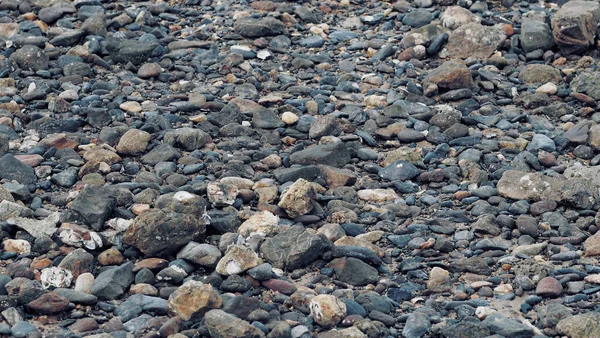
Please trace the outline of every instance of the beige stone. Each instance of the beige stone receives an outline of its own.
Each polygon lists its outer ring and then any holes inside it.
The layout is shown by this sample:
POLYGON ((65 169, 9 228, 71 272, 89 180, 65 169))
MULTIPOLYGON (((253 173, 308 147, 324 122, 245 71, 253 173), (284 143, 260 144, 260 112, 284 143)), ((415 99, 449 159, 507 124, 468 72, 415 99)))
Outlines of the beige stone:
POLYGON ((220 295, 213 288, 210 284, 204 284, 198 281, 189 280, 172 293, 169 297, 167 306, 169 312, 173 315, 177 315, 184 320, 189 320, 196 315, 202 315, 212 309, 219 309, 222 305, 222 300, 220 295))
POLYGON ((233 245, 228 249, 226 253, 219 261, 216 267, 217 272, 222 275, 235 275, 241 273, 258 265, 262 264, 262 260, 258 256, 253 250, 247 247, 239 245, 233 245))
POLYGON ((239 234, 245 237, 251 236, 253 234, 257 234, 265 236, 270 236, 278 232, 278 227, 279 218, 275 215, 268 211, 261 211, 255 213, 241 225, 238 229, 239 234))
POLYGON ((315 321, 320 325, 327 327, 336 326, 346 315, 346 304, 333 295, 319 295, 312 298, 309 306, 311 314, 315 321))

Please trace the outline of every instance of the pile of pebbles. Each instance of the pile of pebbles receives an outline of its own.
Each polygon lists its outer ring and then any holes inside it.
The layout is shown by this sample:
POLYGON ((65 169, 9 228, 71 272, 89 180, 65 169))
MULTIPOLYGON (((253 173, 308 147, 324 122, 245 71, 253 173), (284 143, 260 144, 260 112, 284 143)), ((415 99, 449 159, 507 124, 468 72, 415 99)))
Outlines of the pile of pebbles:
POLYGON ((0 247, 0 337, 188 337, 349 338, 426 337, 463 338, 600 337, 600 113, 596 112, 600 81, 597 29, 600 18, 598 1, 520 1, 423 0, 386 2, 361 0, 278 2, 269 1, 195 0, 164 2, 81 0, 1 0, 0 5, 0 247))

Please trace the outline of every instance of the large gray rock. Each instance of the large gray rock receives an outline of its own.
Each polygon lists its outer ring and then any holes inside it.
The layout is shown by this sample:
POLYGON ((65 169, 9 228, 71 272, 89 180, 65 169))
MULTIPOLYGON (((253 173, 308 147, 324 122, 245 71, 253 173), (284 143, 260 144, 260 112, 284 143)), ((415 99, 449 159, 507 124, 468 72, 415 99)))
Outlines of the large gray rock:
POLYGON ((526 52, 530 52, 538 49, 547 50, 551 48, 554 44, 554 41, 550 27, 545 23, 530 18, 524 17, 521 24, 521 29, 520 40, 522 49, 526 52))
POLYGON ((14 180, 22 184, 36 184, 37 178, 33 169, 33 168, 23 163, 16 158, 11 154, 5 154, 0 160, 0 179, 14 180))
POLYGON ((150 56, 157 45, 155 43, 143 42, 135 40, 119 39, 112 37, 108 37, 106 40, 106 48, 113 62, 118 63, 124 63, 131 62, 136 65, 143 63, 150 56))
POLYGON ((100 230, 106 220, 108 220, 116 205, 116 199, 108 190, 101 187, 90 186, 79 193, 79 194, 72 203, 70 209, 83 221, 94 229, 96 230, 100 230))
POLYGON ((15 52, 10 56, 11 60, 15 61, 22 69, 35 71, 48 69, 49 58, 45 51, 36 46, 32 45, 25 45, 15 52))
POLYGON ((560 195, 561 179, 544 175, 541 173, 531 173, 513 170, 509 170, 504 172, 502 177, 497 184, 498 191, 501 196, 517 200, 521 200, 536 201, 550 199, 555 201, 560 200, 560 195))
POLYGON ((164 142, 171 146, 181 148, 188 151, 193 151, 202 148, 205 144, 211 140, 210 136, 205 132, 199 129, 189 128, 181 128, 169 131, 165 134, 163 138, 164 142))
POLYGON ((133 263, 129 262, 120 266, 108 268, 99 274, 95 279, 91 287, 91 293, 99 299, 104 300, 113 300, 119 298, 127 291, 129 287, 134 281, 134 275, 132 271, 133 267, 133 263))
POLYGON ((581 1, 577 0, 568 2, 553 15, 551 22, 554 39, 556 43, 564 54, 571 54, 583 51, 592 45, 594 41, 598 22, 600 18, 600 3, 593 1, 581 1))
POLYGON ((313 146, 303 150, 294 153, 290 155, 290 160, 292 164, 311 165, 315 165, 319 164, 332 166, 335 167, 341 167, 348 163, 351 159, 350 153, 345 144, 341 142, 333 143, 313 146))
POLYGON ((487 59, 493 52, 499 48, 502 43, 506 38, 506 34, 500 26, 484 26, 478 23, 470 23, 460 27, 451 33, 448 39, 447 50, 447 56, 451 58, 460 58, 464 59, 471 57, 482 59, 487 59))
POLYGON ((295 226, 286 230, 271 238, 266 239, 260 247, 260 252, 264 258, 274 266, 280 268, 284 268, 288 270, 293 270, 308 265, 318 258, 321 253, 328 247, 328 242, 320 236, 312 234, 305 230, 303 226, 295 226))
POLYGON ((129 226, 123 238, 124 242, 137 248, 145 255, 150 257, 175 253, 185 245, 191 241, 202 241, 206 228, 206 221, 202 218, 189 214, 185 214, 155 209, 151 209, 145 211, 134 220, 133 224, 129 226))
POLYGON ((377 282, 379 275, 377 270, 373 267, 356 258, 350 257, 344 257, 342 258, 334 259, 329 265, 329 267, 334 269, 337 279, 343 282, 356 286, 361 286, 377 282))
POLYGON ((260 19, 248 18, 242 18, 237 20, 234 25, 235 30, 245 37, 250 38, 256 38, 268 36, 273 36, 283 34, 285 30, 285 24, 278 20, 272 17, 268 17, 260 19))

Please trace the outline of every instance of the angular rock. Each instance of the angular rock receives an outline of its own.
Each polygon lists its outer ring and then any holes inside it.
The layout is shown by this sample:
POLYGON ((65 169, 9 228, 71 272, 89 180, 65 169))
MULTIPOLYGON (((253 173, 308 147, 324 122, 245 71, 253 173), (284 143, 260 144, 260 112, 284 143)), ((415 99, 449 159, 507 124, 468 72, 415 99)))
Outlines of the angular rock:
POLYGON ((249 323, 221 310, 212 310, 205 314, 205 322, 211 337, 228 338, 235 338, 239 337, 248 338, 264 338, 265 336, 264 332, 249 323))
POLYGON ((331 295, 319 295, 312 298, 309 306, 311 315, 318 324, 325 327, 329 327, 337 325, 346 315, 346 305, 336 297, 331 295))
POLYGON ((500 195, 506 197, 517 200, 539 201, 548 199, 553 200, 560 200, 560 190, 562 186, 560 179, 538 173, 530 173, 513 170, 507 170, 502 176, 498 183, 497 188, 500 195))
POLYGON ((315 261, 328 245, 327 241, 317 235, 312 234, 305 230, 303 226, 294 226, 284 231, 283 231, 271 238, 267 238, 260 247, 260 253, 265 259, 276 267, 292 270, 306 266, 315 261))
POLYGON ((311 165, 315 165, 319 164, 332 166, 335 167, 341 167, 348 163, 351 158, 350 153, 345 144, 341 142, 333 143, 313 146, 303 150, 295 152, 289 156, 292 164, 311 165))
POLYGON ((123 240, 126 244, 134 246, 147 256, 165 255, 175 253, 185 245, 191 241, 201 241, 205 233, 207 223, 205 219, 188 214, 179 213, 157 209, 150 209, 145 211, 139 216, 134 221, 126 230, 123 240))
POLYGON ((459 60, 452 60, 445 62, 441 65, 428 73, 423 81, 426 86, 429 83, 435 84, 439 89, 450 89, 471 88, 473 85, 473 80, 470 72, 465 63, 459 60))
POLYGON ((284 191, 280 198, 279 206, 284 209, 290 218, 294 218, 309 213, 313 207, 313 200, 317 198, 317 193, 315 185, 312 183, 300 178, 284 191))
POLYGON ((120 39, 113 37, 108 37, 106 41, 106 48, 113 62, 118 63, 124 63, 131 62, 135 65, 143 63, 151 54, 157 46, 155 43, 143 42, 135 40, 120 39))
POLYGON ((103 271, 95 278, 90 290, 92 294, 102 300, 112 300, 117 299, 125 293, 134 281, 134 275, 132 271, 133 265, 132 263, 126 263, 117 267, 111 267, 103 271))
POLYGON ((243 36, 249 38, 258 38, 262 37, 279 35, 284 33, 286 26, 280 21, 272 17, 268 17, 260 19, 248 18, 238 19, 234 24, 234 29, 239 32, 243 36))
POLYGON ((199 129, 189 128, 180 128, 175 130, 169 131, 164 134, 163 141, 168 144, 172 146, 177 148, 181 148, 187 151, 192 151, 203 148, 206 143, 211 141, 211 137, 205 132, 199 129))
POLYGON ((34 184, 37 182, 37 178, 34 172, 33 168, 23 163, 17 159, 11 154, 5 154, 0 160, 0 179, 14 180, 21 184, 34 184))
POLYGON ((108 220, 113 210, 116 206, 116 198, 108 190, 101 187, 97 187, 91 186, 80 192, 72 203, 70 209, 80 217, 86 224, 91 226, 94 230, 99 230, 103 227, 104 222, 108 220))
POLYGON ((256 253, 250 248, 239 245, 233 245, 228 249, 226 253, 219 261, 215 269, 219 274, 227 276, 239 274, 258 265, 263 263, 256 253))
POLYGON ((538 49, 547 50, 554 46, 554 39, 550 27, 545 23, 530 18, 524 17, 521 22, 521 28, 520 41, 522 49, 527 53, 531 52, 538 49))
POLYGON ((212 309, 219 309, 222 305, 222 301, 221 297, 210 284, 204 284, 200 282, 192 280, 189 280, 172 293, 169 297, 168 302, 168 309, 171 314, 180 316, 183 320, 189 320, 193 318, 198 318, 202 316, 212 309))
POLYGON ((551 23, 553 36, 556 43, 561 49, 562 53, 566 55, 580 52, 586 49, 593 44, 596 33, 597 24, 600 18, 600 4, 593 2, 581 1, 577 0, 568 2, 559 9, 552 17, 551 23))
POLYGON ((470 23, 460 27, 452 32, 448 38, 447 51, 448 57, 466 58, 471 57, 483 59, 487 59, 501 44, 506 38, 506 34, 502 28, 497 26, 486 26, 476 23, 470 23))
POLYGON ((379 277, 377 270, 373 267, 356 258, 350 257, 334 259, 328 266, 335 271, 337 279, 343 282, 356 286, 364 286, 364 285, 376 283, 379 277))

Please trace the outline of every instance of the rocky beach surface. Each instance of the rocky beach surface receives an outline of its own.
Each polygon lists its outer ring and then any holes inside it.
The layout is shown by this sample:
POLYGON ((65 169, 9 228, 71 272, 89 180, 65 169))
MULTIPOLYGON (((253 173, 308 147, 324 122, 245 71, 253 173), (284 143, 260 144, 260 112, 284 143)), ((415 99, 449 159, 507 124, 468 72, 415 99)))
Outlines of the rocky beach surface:
POLYGON ((600 78, 597 28, 600 20, 598 1, 476 1, 466 0, 210 1, 1 0, 0 13, 0 337, 184 338, 189 337, 239 338, 486 338, 600 338, 600 112, 600 78))

